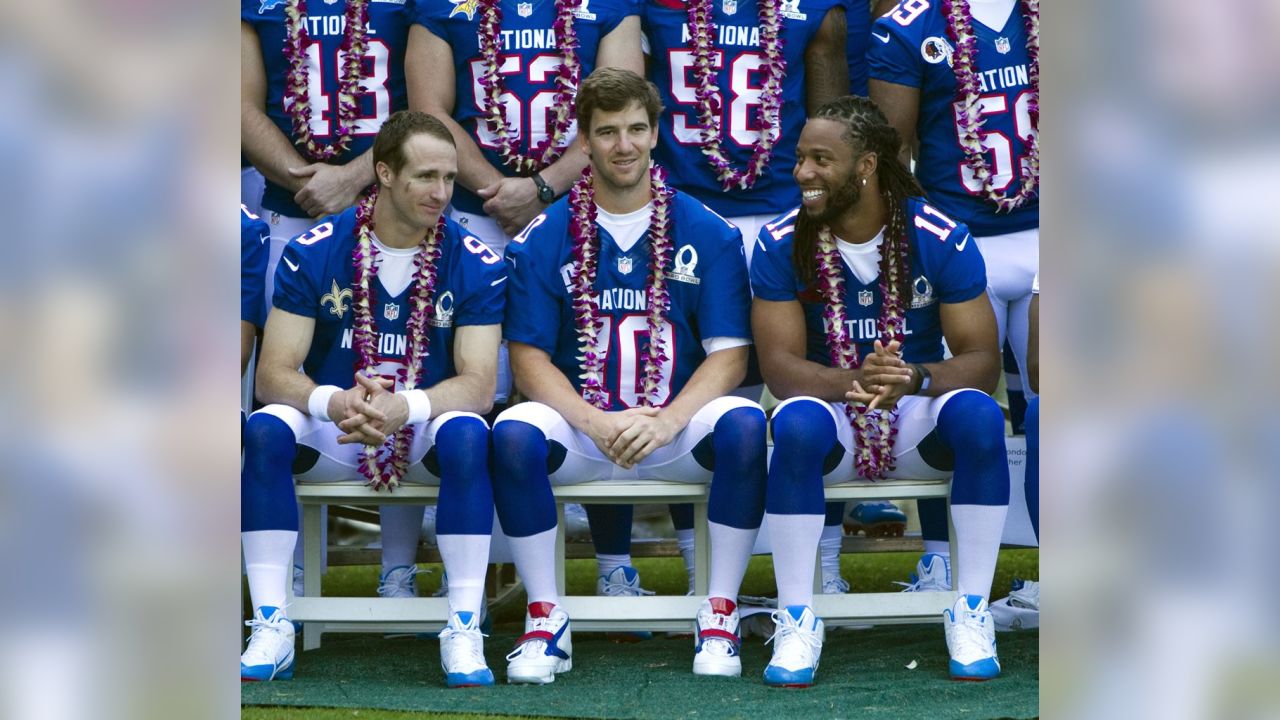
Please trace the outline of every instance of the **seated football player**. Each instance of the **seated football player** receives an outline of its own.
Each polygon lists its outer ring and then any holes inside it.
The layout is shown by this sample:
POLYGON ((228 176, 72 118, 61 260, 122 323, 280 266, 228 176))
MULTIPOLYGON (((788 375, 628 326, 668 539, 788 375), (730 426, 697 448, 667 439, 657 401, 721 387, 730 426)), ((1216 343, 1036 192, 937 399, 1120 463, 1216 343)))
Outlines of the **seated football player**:
POLYGON ((366 480, 373 488, 390 492, 400 483, 439 484, 438 544, 449 582, 450 619, 440 636, 442 663, 449 686, 492 684, 494 678, 484 662, 479 627, 493 511, 488 465, 490 430, 481 415, 491 409, 507 273, 499 256, 444 215, 458 170, 453 137, 439 120, 422 112, 398 112, 381 127, 372 149, 378 183, 352 208, 329 217, 288 244, 280 262, 257 375, 257 396, 267 405, 248 419, 242 480, 242 542, 254 613, 250 642, 241 659, 242 680, 290 678, 294 669, 294 631, 284 609, 298 527, 293 481, 320 482, 366 480))
POLYGON ((765 382, 781 402, 772 418, 774 449, 768 473, 766 502, 779 597, 772 659, 765 671, 766 684, 807 687, 814 681, 823 642, 823 623, 811 609, 815 552, 823 529, 823 484, 888 477, 924 479, 951 477, 951 516, 959 547, 958 601, 943 614, 952 678, 987 679, 999 674, 991 616, 986 608, 1010 493, 1002 411, 988 394, 995 388, 1000 367, 996 325, 985 291, 986 279, 982 258, 968 231, 922 200, 923 191, 898 158, 901 139, 872 101, 850 96, 827 103, 807 122, 799 140, 794 177, 802 192, 802 205, 761 229, 752 266, 753 327, 765 382), (954 355, 943 360, 943 339, 954 355))
POLYGON ((509 342, 516 385, 529 400, 502 413, 494 423, 493 496, 529 601, 525 632, 509 657, 508 682, 547 683, 573 666, 569 617, 560 604, 554 577, 556 517, 551 485, 601 481, 660 480, 711 484, 709 503, 711 541, 710 596, 698 610, 694 673, 735 676, 741 673, 736 597, 763 514, 765 419, 759 404, 727 394, 743 380, 750 342, 748 277, 739 231, 699 202, 667 185, 663 169, 650 163, 661 104, 655 87, 633 72, 600 67, 583 82, 577 96, 578 138, 591 163, 567 196, 534 219, 506 248, 509 282, 504 334, 509 342))

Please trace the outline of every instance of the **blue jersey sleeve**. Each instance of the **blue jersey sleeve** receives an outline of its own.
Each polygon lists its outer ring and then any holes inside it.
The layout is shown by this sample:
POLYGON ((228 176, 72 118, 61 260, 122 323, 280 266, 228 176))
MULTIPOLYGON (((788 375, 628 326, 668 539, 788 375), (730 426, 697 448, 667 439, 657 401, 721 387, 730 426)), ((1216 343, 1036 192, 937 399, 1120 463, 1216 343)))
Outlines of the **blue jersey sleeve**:
POLYGON ((331 244, 337 242, 335 236, 335 220, 338 216, 331 217, 289 241, 284 250, 277 266, 274 280, 275 288, 272 300, 273 306, 294 314, 315 318, 322 290, 321 279, 326 274, 327 254, 331 249, 331 244))
MULTIPOLYGON (((443 39, 447 38, 447 30, 445 21, 449 14, 445 11, 451 8, 457 9, 458 4, 449 5, 443 2, 418 2, 410 0, 406 10, 410 23, 420 24, 434 35, 443 39)), ((467 3, 460 3, 464 8, 467 3)))
MULTIPOLYGON (((986 292, 987 280, 984 260, 968 228, 963 224, 958 224, 948 235, 941 253, 941 260, 938 272, 939 298, 942 303, 952 304, 968 301, 986 292)), ((937 240, 931 238, 925 242, 937 240)))
POLYGON ((506 307, 503 334, 505 339, 533 346, 554 355, 560 325, 561 305, 565 297, 558 264, 559 254, 567 229, 564 219, 545 213, 537 218, 506 247, 507 286, 506 307))
POLYGON ((469 289, 455 313, 455 322, 457 326, 474 325, 493 325, 502 323, 504 318, 507 272, 502 258, 474 235, 463 234, 464 262, 469 289))
POLYGON ((750 271, 751 286, 755 296, 764 300, 779 302, 797 300, 797 281, 791 257, 795 210, 786 216, 761 227, 757 240, 750 271))
POLYGON ((751 296, 745 258, 740 230, 712 214, 711 222, 722 222, 721 228, 709 227, 707 232, 718 232, 719 236, 712 246, 716 251, 707 267, 706 278, 707 288, 700 293, 697 312, 699 331, 703 339, 713 337, 750 338, 750 310, 751 296))
POLYGON ((268 246, 269 230, 267 224, 248 211, 245 206, 241 204, 242 245, 241 268, 242 287, 241 298, 241 320, 260 327, 264 327, 266 310, 265 295, 265 284, 269 250, 268 246))
POLYGON ((892 13, 877 19, 873 24, 868 51, 866 57, 869 77, 881 81, 912 87, 921 87, 923 83, 923 71, 919 43, 912 40, 913 35, 891 18, 892 13))

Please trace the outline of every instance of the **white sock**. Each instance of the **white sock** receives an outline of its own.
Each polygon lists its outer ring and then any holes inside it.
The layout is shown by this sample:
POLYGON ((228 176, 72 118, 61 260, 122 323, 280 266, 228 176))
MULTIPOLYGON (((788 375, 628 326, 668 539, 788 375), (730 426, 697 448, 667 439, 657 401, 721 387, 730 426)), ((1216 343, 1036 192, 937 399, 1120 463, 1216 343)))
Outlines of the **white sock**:
POLYGON ((824 582, 829 578, 840 576, 840 555, 843 532, 842 525, 823 526, 819 547, 824 582))
POLYGON ((710 562, 709 597, 724 597, 736 601, 742 581, 746 571, 759 529, 742 529, 716 523, 710 521, 709 528, 711 558, 710 562))
POLYGON ((607 577, 611 573, 618 567, 632 566, 632 560, 630 554, 616 555, 596 554, 598 566, 598 575, 607 577))
POLYGON ((966 505, 951 505, 951 520, 955 528, 957 543, 958 564, 953 569, 952 575, 955 588, 960 595, 972 594, 988 598, 992 584, 1008 506, 966 505))
POLYGON ((950 555, 950 543, 946 540, 924 540, 924 553, 932 553, 944 556, 949 559, 950 555))
POLYGON ((274 530, 242 531, 242 544, 252 604, 254 609, 267 606, 283 609, 286 603, 288 584, 292 582, 292 556, 298 536, 297 531, 274 530))
POLYGON ((687 573, 689 588, 693 587, 696 566, 694 529, 677 529, 675 532, 677 542, 687 573))
POLYGON ((437 543, 448 580, 450 613, 462 611, 480 613, 484 600, 484 582, 487 570, 491 535, 437 535, 437 543))
POLYGON ((810 515, 776 514, 767 513, 776 582, 779 594, 778 601, 779 608, 795 605, 812 606, 814 558, 821 535, 825 517, 821 514, 810 515))
MULTIPOLYGON (((559 597, 555 580, 555 551, 556 529, 555 527, 528 537, 508 537, 509 547, 518 572, 526 590, 528 603, 547 602, 558 605, 559 597)), ((452 593, 452 584, 453 580, 452 575, 449 579, 452 593)))
POLYGON ((408 566, 416 564, 417 551, 421 533, 421 528, 425 506, 417 505, 385 505, 379 507, 381 518, 382 557, 382 572, 401 566, 408 566))

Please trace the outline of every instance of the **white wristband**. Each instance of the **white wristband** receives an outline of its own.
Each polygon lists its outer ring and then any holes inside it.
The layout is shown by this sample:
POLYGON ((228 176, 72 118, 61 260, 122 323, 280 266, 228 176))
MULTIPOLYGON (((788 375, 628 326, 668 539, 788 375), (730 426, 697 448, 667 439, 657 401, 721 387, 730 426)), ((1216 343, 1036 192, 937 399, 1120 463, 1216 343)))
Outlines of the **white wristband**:
POLYGON ((329 385, 317 386, 311 393, 308 400, 308 413, 313 417, 326 422, 331 420, 328 414, 328 405, 332 396, 337 393, 342 391, 340 387, 329 385))
POLYGON ((405 398, 408 405, 409 416, 405 424, 421 424, 430 420, 432 412, 431 402, 426 392, 422 390, 403 390, 396 393, 405 398))

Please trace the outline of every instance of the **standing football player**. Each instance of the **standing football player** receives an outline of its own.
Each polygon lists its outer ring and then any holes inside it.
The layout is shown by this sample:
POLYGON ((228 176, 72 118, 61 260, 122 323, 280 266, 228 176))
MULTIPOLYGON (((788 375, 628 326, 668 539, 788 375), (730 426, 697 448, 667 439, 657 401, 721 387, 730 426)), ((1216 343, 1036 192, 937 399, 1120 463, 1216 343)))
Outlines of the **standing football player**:
MULTIPOLYGON (((988 292, 996 317, 1001 347, 1011 347, 1014 362, 1005 362, 1010 409, 1015 431, 1022 429, 1024 402, 1035 394, 1026 384, 1027 320, 1033 279, 1038 269, 1038 61, 1039 39, 1038 0, 903 0, 875 21, 869 55, 871 96, 906 141, 918 140, 915 174, 933 205, 970 228, 987 264, 988 292)), ((919 501, 926 553, 917 567, 917 589, 950 589, 945 508, 939 499, 919 501)))
POLYGON ((802 205, 762 228, 751 274, 754 293, 752 320, 765 381, 781 402, 772 419, 774 450, 769 468, 766 501, 779 597, 773 657, 764 674, 767 684, 792 687, 813 684, 823 641, 823 623, 812 611, 813 559, 823 525, 823 484, 884 477, 951 478, 951 512, 960 554, 959 599, 943 614, 953 679, 988 679, 998 674, 993 625, 987 605, 1009 498, 1003 413, 988 393, 997 385, 1000 359, 982 257, 967 229, 924 201, 921 188, 898 158, 901 139, 876 106, 866 98, 844 97, 823 107, 806 124, 799 141, 794 175, 802 194, 802 205), (943 339, 953 355, 943 360, 943 339))
POLYGON ((602 67, 584 81, 577 97, 580 145, 591 165, 565 198, 536 218, 506 249, 510 278, 504 334, 509 342, 517 386, 530 401, 506 410, 494 423, 494 481, 497 510, 529 598, 526 632, 509 658, 508 681, 545 683, 572 667, 568 614, 560 607, 554 577, 556 518, 551 486, 598 480, 657 479, 711 484, 709 512, 711 539, 710 596, 698 610, 695 674, 739 675, 736 597, 762 517, 765 451, 764 414, 757 403, 727 394, 744 378, 749 344, 749 288, 739 231, 696 200, 669 187, 662 167, 650 163, 661 105, 657 89, 633 71, 602 67))
POLYGON ((246 431, 242 497, 242 541, 254 611, 253 635, 241 661, 242 679, 261 680, 293 676, 293 628, 283 608, 298 528, 292 479, 314 482, 352 481, 363 475, 374 488, 392 490, 400 482, 439 483, 438 545, 449 579, 451 616, 440 637, 442 662, 449 686, 493 684, 493 677, 484 662, 479 625, 493 510, 488 470, 489 428, 481 417, 492 405, 506 276, 501 257, 444 215, 458 170, 453 138, 439 119, 407 111, 393 114, 379 132, 372 150, 378 184, 354 207, 328 218, 288 244, 282 257, 258 371, 257 395, 267 406, 251 415, 246 431))
POLYGON ((266 314, 265 299, 265 279, 268 251, 269 229, 267 225, 242 204, 240 213, 242 237, 241 258, 241 371, 243 375, 247 369, 254 347, 258 330, 264 326, 266 314))
MULTIPOLYGON (((340 213, 376 180, 370 151, 377 131, 391 112, 407 107, 403 65, 408 26, 405 5, 367 0, 304 3, 299 0, 241 0, 242 152, 267 180, 261 206, 272 232, 266 280, 266 298, 273 297, 276 266, 287 241, 308 231, 320 217, 340 213)), ((386 596, 405 597, 417 595, 410 566, 421 534, 423 506, 389 505, 380 508, 384 560, 391 556, 378 591, 386 596)))

